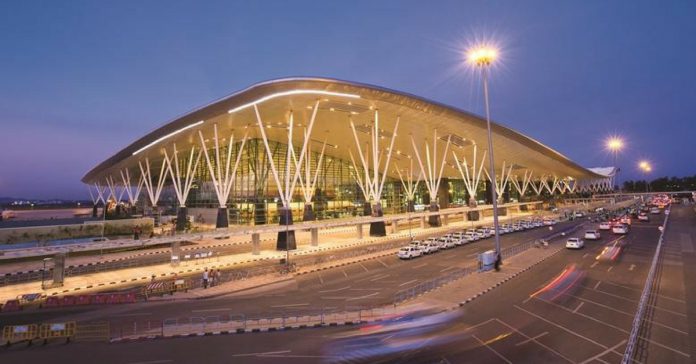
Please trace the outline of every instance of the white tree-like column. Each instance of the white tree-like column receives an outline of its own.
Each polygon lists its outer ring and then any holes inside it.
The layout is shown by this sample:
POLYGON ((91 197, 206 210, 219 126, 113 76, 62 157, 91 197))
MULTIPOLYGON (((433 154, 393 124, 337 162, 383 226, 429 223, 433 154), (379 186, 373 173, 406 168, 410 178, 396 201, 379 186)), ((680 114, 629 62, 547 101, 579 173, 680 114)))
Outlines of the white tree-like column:
MULTIPOLYGON (((369 197, 369 201, 365 201, 372 204, 371 209, 371 214, 374 218, 383 216, 381 201, 381 197, 387 176, 387 172, 390 164, 393 148, 397 135, 400 118, 397 116, 389 147, 386 151, 386 161, 382 167, 381 163, 384 151, 380 149, 379 142, 381 138, 379 126, 379 111, 375 109, 373 129, 370 136, 371 142, 366 147, 364 151, 360 143, 354 123, 351 118, 350 123, 351 128, 354 138, 355 144, 361 163, 364 177, 361 177, 353 156, 351 151, 350 155, 358 182, 365 196, 369 197), (368 153, 371 153, 372 171, 372 175, 370 172, 370 159, 368 153)), ((370 224, 370 236, 386 236, 386 230, 384 221, 376 222, 370 224)))
POLYGON ((414 176, 413 159, 410 159, 410 167, 405 171, 406 179, 404 179, 403 175, 399 169, 395 168, 405 192, 407 197, 407 212, 415 212, 415 195, 417 191, 418 185, 422 178, 422 174, 417 177, 414 183, 414 176))
MULTIPOLYGON (((293 159, 294 152, 293 141, 294 115, 290 110, 287 133, 288 134, 284 181, 282 184, 281 179, 274 162, 273 157, 265 131, 265 127, 257 105, 253 105, 259 129, 270 164, 272 174, 276 183, 282 204, 282 208, 279 211, 279 225, 293 225, 291 206, 290 204, 295 187, 300 176, 301 169, 297 167, 305 163, 305 158, 309 158, 308 145, 318 111, 319 99, 314 104, 312 115, 306 130, 307 137, 304 141, 299 158, 293 159)), ((294 230, 292 231, 278 232, 277 245, 277 250, 292 250, 296 249, 294 230)))
POLYGON ((514 177, 510 179, 510 182, 515 188, 518 192, 520 196, 520 200, 522 199, 531 183, 532 176, 533 172, 530 170, 526 170, 520 183, 519 176, 515 175, 514 177))
MULTIPOLYGON (((437 199, 437 194, 446 162, 446 158, 451 140, 451 134, 448 138, 440 164, 439 172, 437 166, 438 161, 437 156, 437 130, 434 130, 433 137, 432 151, 426 138, 425 143, 425 148, 427 171, 424 165, 419 150, 413 137, 411 136, 412 146, 424 178, 424 182, 428 190, 430 198, 430 204, 429 211, 434 212, 439 211, 439 205, 437 199)), ((441 226, 440 215, 431 215, 429 218, 429 226, 441 226)))
POLYGON ((104 207, 103 214, 106 210, 106 200, 104 199, 104 195, 106 191, 106 187, 102 188, 98 183, 94 183, 94 188, 96 191, 96 196, 92 191, 92 187, 89 185, 87 185, 89 194, 93 203, 92 217, 97 217, 98 213, 98 205, 101 200, 104 207))
POLYGON ((177 215, 176 231, 184 231, 186 227, 187 214, 186 201, 191 188, 193 184, 194 175, 201 158, 202 150, 196 154, 196 148, 192 146, 188 158, 185 162, 182 173, 180 166, 176 144, 173 144, 173 152, 171 158, 166 149, 164 151, 167 168, 173 183, 173 187, 179 204, 177 215))
POLYGON ((486 157, 487 151, 484 151, 480 161, 477 158, 477 145, 473 144, 473 154, 471 167, 469 164, 466 156, 463 156, 463 163, 460 162, 455 152, 453 150, 453 155, 455 159, 457 167, 464 182, 468 193, 470 197, 468 202, 470 207, 476 207, 476 197, 486 157))
POLYGON ((233 158, 234 142, 234 135, 230 134, 229 141, 227 147, 227 153, 221 155, 217 124, 214 124, 214 149, 215 165, 212 163, 205 140, 201 131, 198 132, 201 146, 211 178, 216 195, 218 199, 219 205, 216 221, 216 228, 228 228, 229 222, 227 208, 227 203, 233 186, 235 182, 238 169, 248 135, 246 133, 242 139, 241 144, 235 158, 233 158), (233 159, 235 161, 233 167, 232 164, 233 159))
POLYGON ((503 196, 507 189, 512 171, 513 165, 509 165, 506 170, 506 161, 504 161, 502 166, 500 175, 499 180, 493 181, 492 180, 488 170, 483 170, 486 174, 488 180, 495 186, 496 190, 496 195, 499 202, 503 200, 503 196))
POLYGON ((130 173, 128 169, 125 169, 125 174, 123 169, 120 173, 123 184, 123 188, 127 194, 128 200, 132 210, 131 213, 135 214, 136 210, 136 205, 139 199, 140 194, 144 183, 144 179, 142 173, 137 184, 138 185, 133 185, 131 179, 130 173))
POLYGON ((139 161, 139 166, 144 185, 151 203, 153 210, 157 210, 157 205, 166 180, 166 177, 168 173, 167 168, 167 159, 162 159, 160 171, 156 182, 154 179, 151 171, 149 158, 145 158, 145 165, 144 167, 142 161, 139 161))
MULTIPOLYGON (((311 151, 307 149, 306 154, 305 162, 302 166, 299 162, 293 149, 289 149, 292 153, 292 158, 296 169, 301 171, 299 179, 300 187, 304 200, 303 221, 312 221, 316 219, 312 204, 312 199, 316 191, 316 187, 318 180, 319 174, 323 161, 327 144, 325 139, 314 171, 312 174, 311 155, 311 151)), ((304 140, 303 144, 305 148, 309 148, 309 143, 311 142, 309 133, 305 129, 304 134, 304 140)))

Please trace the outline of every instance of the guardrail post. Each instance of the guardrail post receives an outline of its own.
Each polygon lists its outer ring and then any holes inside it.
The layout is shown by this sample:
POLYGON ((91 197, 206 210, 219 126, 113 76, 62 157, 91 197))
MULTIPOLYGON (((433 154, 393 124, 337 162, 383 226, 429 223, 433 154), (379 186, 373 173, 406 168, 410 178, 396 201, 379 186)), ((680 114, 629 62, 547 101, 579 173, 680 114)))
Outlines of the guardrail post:
POLYGON ((319 245, 318 232, 318 228, 312 228, 310 229, 311 233, 311 246, 315 247, 319 245))
POLYGON ((260 234, 258 233, 252 233, 252 254, 255 255, 259 255, 260 253, 260 234))
POLYGON ((363 228, 362 230, 363 225, 362 224, 358 224, 356 225, 357 231, 357 235, 358 239, 362 240, 363 238, 363 228))

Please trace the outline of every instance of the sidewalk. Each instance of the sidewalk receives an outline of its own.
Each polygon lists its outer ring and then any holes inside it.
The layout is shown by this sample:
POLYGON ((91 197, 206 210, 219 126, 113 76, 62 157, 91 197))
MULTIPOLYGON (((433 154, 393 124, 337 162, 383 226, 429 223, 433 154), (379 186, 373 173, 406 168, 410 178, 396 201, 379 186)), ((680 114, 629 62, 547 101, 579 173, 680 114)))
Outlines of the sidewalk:
MULTIPOLYGON (((23 294, 42 293, 47 296, 91 293, 147 283, 154 274, 157 278, 167 277, 193 275, 201 274, 205 269, 222 269, 251 267, 263 261, 270 261, 284 259, 287 253, 273 249, 267 249, 254 256, 251 252, 220 256, 182 263, 177 267, 173 267, 169 264, 163 264, 132 268, 66 277, 64 287, 49 289, 42 291, 40 282, 31 282, 0 287, 0 302, 16 298, 23 294)), ((290 253, 291 259, 329 251, 344 251, 348 249, 373 246, 377 244, 409 238, 409 229, 403 229, 396 233, 392 233, 385 237, 370 237, 365 231, 363 240, 358 240, 353 233, 343 233, 328 237, 316 247, 311 246, 308 238, 298 239, 298 249, 290 253)), ((459 219, 456 221, 450 220, 449 225, 440 227, 411 228, 411 234, 416 237, 440 234, 449 230, 467 228, 473 224, 459 219)), ((501 221, 524 218, 531 214, 520 214, 518 215, 502 217, 501 221)), ((490 225, 492 218, 484 218, 473 225, 490 225)), ((362 255, 350 258, 354 261, 362 259, 362 255)), ((369 229, 369 225, 365 225, 363 229, 369 229)), ((239 283, 235 281, 228 284, 234 284, 239 283)))

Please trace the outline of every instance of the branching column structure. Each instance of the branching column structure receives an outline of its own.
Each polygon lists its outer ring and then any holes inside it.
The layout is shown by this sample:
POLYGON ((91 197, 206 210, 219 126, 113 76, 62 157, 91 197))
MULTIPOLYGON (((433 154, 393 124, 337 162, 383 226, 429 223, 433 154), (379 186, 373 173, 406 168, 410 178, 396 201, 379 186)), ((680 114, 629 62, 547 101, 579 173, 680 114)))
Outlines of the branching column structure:
MULTIPOLYGON (((290 149, 293 161, 297 170, 302 170, 304 177, 300 172, 299 182, 304 200, 303 221, 313 221, 316 219, 312 203, 312 199, 315 193, 320 170, 322 164, 327 143, 325 140, 324 142, 313 174, 312 172, 311 167, 311 151, 307 149, 306 154, 305 163, 301 166, 295 155, 294 149, 290 149)), ((311 141, 309 133, 305 130, 304 135, 304 147, 308 149, 311 141)))
POLYGON ((200 140, 201 148, 204 154, 208 169, 219 204, 216 221, 216 228, 229 228, 229 222, 227 204, 231 190, 235 182, 238 169, 247 138, 246 133, 241 141, 241 145, 237 153, 235 158, 233 158, 234 142, 234 134, 230 135, 226 154, 221 155, 217 124, 214 124, 214 149, 215 165, 213 165, 202 132, 198 133, 200 140), (231 170, 231 164, 233 159, 235 160, 234 165, 231 170))
POLYGON ((415 195, 420 181, 422 177, 422 174, 416 179, 414 184, 414 176, 413 159, 410 159, 410 166, 406 173, 406 179, 404 179, 403 175, 399 169, 395 168, 403 187, 407 197, 407 212, 415 212, 415 195))
POLYGON ((526 170, 523 176, 522 181, 519 180, 519 176, 517 175, 510 179, 511 184, 513 185, 519 194, 521 202, 531 183, 532 176, 533 172, 530 170, 526 170))
POLYGON ((467 191, 469 195, 469 199, 468 203, 470 207, 476 207, 476 197, 487 152, 485 150, 479 162, 477 158, 477 145, 473 144, 473 152, 472 163, 470 166, 465 155, 463 157, 463 161, 461 164, 455 152, 453 150, 453 154, 458 169, 463 180, 467 191))
MULTIPOLYGON (((424 182, 428 190, 430 198, 430 204, 429 211, 434 212, 439 211, 439 205, 437 199, 437 194, 445 164, 448 151, 451 140, 451 135, 448 139, 440 163, 440 167, 438 172, 437 165, 437 130, 434 130, 433 137, 432 154, 427 138, 425 141, 425 146, 427 169, 424 166, 419 150, 413 137, 411 137, 412 145, 415 154, 424 177, 424 182)), ((431 215, 429 218, 429 226, 441 226, 440 215, 431 215)))
POLYGON ((121 201, 123 197, 124 191, 125 193, 125 188, 118 186, 116 182, 114 181, 113 176, 107 176, 106 181, 110 193, 109 197, 115 202, 116 208, 115 212, 117 216, 121 215, 121 201))
POLYGON ((144 185, 154 212, 156 217, 155 224, 158 226, 159 222, 157 209, 157 205, 166 180, 167 172, 167 160, 163 159, 158 177, 156 181, 154 179, 151 171, 149 158, 146 158, 144 167, 142 161, 139 161, 139 166, 143 180, 144 185))
MULTIPOLYGON (((361 177, 353 156, 352 152, 349 153, 356 173, 355 174, 364 195, 368 197, 371 204, 371 214, 374 218, 383 216, 381 200, 384 184, 387 178, 387 173, 391 159, 395 140, 396 140, 400 117, 397 117, 389 147, 386 151, 386 161, 382 168, 381 163, 384 152, 379 146, 379 141, 381 138, 379 126, 379 111, 375 109, 373 129, 371 135, 371 143, 368 143, 364 151, 360 143, 353 120, 350 120, 350 124, 353 134, 356 148, 358 152, 365 177, 361 177), (369 166, 370 158, 368 152, 371 152, 372 174, 369 166), (382 171, 380 174, 380 167, 382 171)), ((370 224, 370 236, 386 236, 386 230, 384 222, 374 222, 370 224)))
POLYGON ((131 214, 136 214, 136 206, 144 183, 144 179, 141 173, 141 175, 137 185, 133 186, 129 170, 125 168, 125 174, 123 169, 120 173, 123 184, 123 188, 127 195, 131 209, 131 214))
POLYGON ((96 195, 92 192, 92 188, 88 184, 88 191, 90 195, 93 205, 92 217, 97 217, 98 213, 98 205, 101 200, 104 207, 103 213, 105 212, 106 206, 106 202, 104 198, 104 193, 106 190, 101 188, 99 184, 95 183, 94 187, 96 191, 96 195))
POLYGON ((188 160, 185 160, 182 173, 180 166, 176 144, 173 144, 173 155, 170 157, 166 149, 164 150, 167 167, 173 183, 174 190, 176 194, 179 205, 177 213, 176 231, 182 231, 186 229, 187 214, 186 201, 193 183, 194 173, 200 161, 202 150, 196 154, 195 147, 191 147, 188 160))
POLYGON ((496 196, 499 203, 504 200, 504 195, 507 191, 508 186, 510 179, 511 174, 513 165, 509 165, 506 170, 506 163, 504 160, 503 162, 500 175, 499 180, 493 181, 488 171, 489 170, 484 170, 486 174, 487 178, 494 186, 496 190, 496 196))
MULTIPOLYGON (((284 180, 281 184, 280 176, 274 163, 272 154, 265 131, 265 127, 258 108, 257 104, 253 104, 260 132, 270 164, 271 170, 279 192, 282 206, 279 210, 279 224, 285 226, 293 224, 292 212, 290 204, 295 187, 300 175, 300 170, 299 166, 303 164, 306 158, 309 158, 308 145, 318 110, 319 100, 317 100, 314 106, 311 118, 306 131, 306 136, 298 159, 293 159, 294 152, 293 147, 293 127, 294 117, 291 110, 288 125, 288 136, 284 180), (295 168, 291 168, 294 164, 295 168)), ((292 250, 296 249, 295 235, 294 231, 288 231, 278 232, 277 245, 277 250, 292 250)))

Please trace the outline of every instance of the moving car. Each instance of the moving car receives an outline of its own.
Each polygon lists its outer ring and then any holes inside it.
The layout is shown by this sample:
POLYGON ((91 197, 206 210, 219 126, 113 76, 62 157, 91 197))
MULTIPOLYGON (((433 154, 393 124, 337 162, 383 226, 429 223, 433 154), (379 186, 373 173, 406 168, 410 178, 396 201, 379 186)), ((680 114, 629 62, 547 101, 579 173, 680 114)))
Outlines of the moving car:
POLYGON ((580 212, 575 212, 574 215, 575 218, 581 218, 585 216, 584 213, 580 212))
POLYGON ((650 213, 655 215, 659 215, 661 212, 659 208, 657 207, 653 207, 650 209, 650 213))
POLYGON ((404 247, 400 249, 397 253, 397 256, 401 259, 411 259, 417 257, 421 257, 422 253, 420 249, 412 246, 407 246, 409 247, 404 247))
POLYGON ((628 226, 626 225, 621 224, 617 224, 612 227, 612 232, 615 234, 619 234, 624 235, 628 233, 628 226))
POLYGON ((558 222, 555 219, 546 217, 543 220, 543 224, 548 226, 553 225, 554 225, 558 222))
POLYGON ((584 242, 582 239, 578 238, 569 238, 566 243, 566 248, 571 249, 580 249, 584 247, 584 242))
POLYGON ((599 229, 602 230, 611 230, 612 226, 613 225, 609 222, 601 222, 599 225, 599 229))
POLYGON ((601 235, 599 231, 595 230, 587 230, 584 235, 584 239, 591 240, 597 240, 601 238, 601 235))
POLYGON ((648 215, 644 213, 640 213, 642 214, 638 215, 638 220, 641 221, 648 222, 650 220, 648 215))

